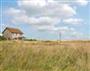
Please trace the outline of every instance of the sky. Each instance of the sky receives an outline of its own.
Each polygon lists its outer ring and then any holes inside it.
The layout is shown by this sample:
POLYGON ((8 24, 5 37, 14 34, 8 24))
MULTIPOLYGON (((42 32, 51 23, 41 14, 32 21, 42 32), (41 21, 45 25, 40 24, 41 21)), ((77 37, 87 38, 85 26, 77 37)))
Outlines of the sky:
POLYGON ((90 39, 90 7, 90 0, 0 0, 0 33, 7 27, 19 28, 22 32, 23 31, 25 37, 28 38, 34 39, 47 40, 57 40, 61 39, 64 40, 85 40, 90 39), (60 36, 61 34, 61 38, 60 36))

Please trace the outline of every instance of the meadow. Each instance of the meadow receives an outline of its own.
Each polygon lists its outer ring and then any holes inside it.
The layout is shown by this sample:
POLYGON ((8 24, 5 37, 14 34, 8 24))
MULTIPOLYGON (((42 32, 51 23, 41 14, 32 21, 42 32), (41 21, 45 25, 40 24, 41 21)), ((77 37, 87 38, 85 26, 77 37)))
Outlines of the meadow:
POLYGON ((0 41, 0 71, 90 71, 90 41, 0 41))

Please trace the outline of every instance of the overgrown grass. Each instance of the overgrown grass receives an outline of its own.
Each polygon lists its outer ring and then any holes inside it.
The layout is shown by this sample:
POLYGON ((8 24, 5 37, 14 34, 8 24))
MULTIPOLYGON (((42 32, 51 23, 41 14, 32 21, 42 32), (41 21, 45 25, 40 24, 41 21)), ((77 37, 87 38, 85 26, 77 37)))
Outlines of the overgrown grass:
POLYGON ((84 42, 79 41, 78 43, 76 42, 66 42, 68 41, 60 42, 54 42, 56 41, 50 42, 34 41, 29 42, 25 41, 1 41, 0 44, 0 71, 90 71, 90 42, 82 41, 84 42))

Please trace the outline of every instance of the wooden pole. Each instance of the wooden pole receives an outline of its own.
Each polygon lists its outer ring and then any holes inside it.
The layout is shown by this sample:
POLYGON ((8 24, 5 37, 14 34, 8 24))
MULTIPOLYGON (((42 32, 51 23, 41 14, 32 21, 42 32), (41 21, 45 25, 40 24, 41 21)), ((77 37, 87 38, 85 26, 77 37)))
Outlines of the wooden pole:
POLYGON ((58 45, 61 45, 61 32, 59 32, 58 37, 58 45))

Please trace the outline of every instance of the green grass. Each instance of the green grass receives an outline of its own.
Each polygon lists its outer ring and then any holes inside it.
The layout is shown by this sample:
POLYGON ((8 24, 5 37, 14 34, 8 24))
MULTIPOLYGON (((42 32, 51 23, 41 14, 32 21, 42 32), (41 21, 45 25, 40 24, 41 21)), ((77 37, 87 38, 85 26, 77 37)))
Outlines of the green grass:
POLYGON ((60 43, 61 42, 54 42, 56 41, 50 42, 33 41, 30 42, 29 40, 29 42, 25 41, 1 41, 0 44, 0 71, 90 71, 90 42, 88 41, 89 42, 83 41, 73 42, 69 42, 65 41, 60 43))

